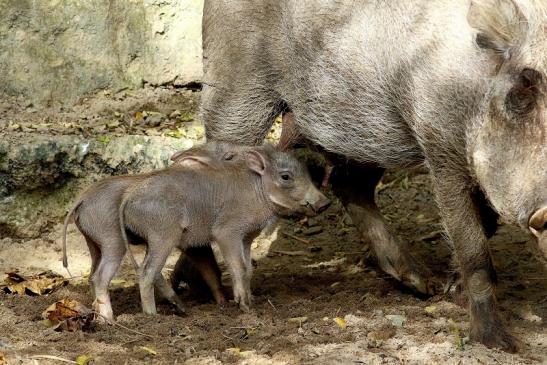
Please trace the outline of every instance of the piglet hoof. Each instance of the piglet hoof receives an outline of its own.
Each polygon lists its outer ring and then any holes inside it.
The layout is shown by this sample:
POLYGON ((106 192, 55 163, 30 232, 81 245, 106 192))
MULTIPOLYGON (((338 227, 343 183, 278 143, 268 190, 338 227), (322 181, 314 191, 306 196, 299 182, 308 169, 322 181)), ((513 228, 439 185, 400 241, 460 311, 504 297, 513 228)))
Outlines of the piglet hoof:
POLYGON ((248 312, 250 311, 250 307, 248 303, 246 301, 242 300, 239 298, 235 298, 234 301, 243 312, 248 312))
POLYGON ((421 295, 428 296, 433 296, 438 290, 439 284, 430 278, 424 277, 417 273, 412 272, 407 274, 402 277, 402 284, 421 295))
POLYGON ((223 295, 215 298, 215 300, 218 306, 223 307, 225 307, 227 305, 227 301, 226 299, 223 295))
POLYGON ((243 303, 239 303, 239 307, 242 311, 247 313, 248 312, 250 311, 250 307, 247 304, 243 303))
POLYGON ((395 260, 391 260, 387 257, 379 260, 379 264, 382 269, 383 270, 398 280, 406 287, 418 294, 426 296, 433 296, 438 290, 439 284, 432 280, 432 274, 424 265, 413 258, 410 254, 407 253, 400 256, 395 260))
POLYGON ((520 342, 503 327, 497 327, 495 326, 487 331, 481 330, 473 326, 471 330, 470 337, 471 340, 482 343, 484 345, 489 348, 496 348, 510 353, 514 353, 519 352, 520 342))
POLYGON ((175 315, 180 316, 187 316, 188 314, 186 310, 186 309, 179 305, 175 304, 171 304, 171 306, 174 311, 175 315))
POLYGON ((107 305, 96 299, 93 303, 92 306, 93 313, 94 319, 96 322, 104 324, 104 323, 111 324, 114 322, 114 317, 111 308, 107 308, 107 305))

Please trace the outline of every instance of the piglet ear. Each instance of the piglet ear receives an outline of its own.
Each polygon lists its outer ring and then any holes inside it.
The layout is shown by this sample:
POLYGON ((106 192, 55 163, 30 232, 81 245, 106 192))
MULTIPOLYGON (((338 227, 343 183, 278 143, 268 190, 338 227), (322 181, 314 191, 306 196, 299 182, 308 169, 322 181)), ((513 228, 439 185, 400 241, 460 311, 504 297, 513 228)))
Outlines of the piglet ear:
POLYGON ((211 159, 206 157, 200 156, 184 156, 175 160, 175 164, 181 166, 189 168, 203 168, 210 167, 211 165, 211 159))
POLYGON ((177 159, 181 158, 181 157, 186 151, 184 150, 180 150, 182 151, 177 151, 176 153, 171 156, 170 160, 173 161, 177 161, 177 159))
POLYGON ((251 150, 246 152, 245 153, 245 160, 247 165, 249 169, 255 172, 260 175, 264 175, 266 167, 266 161, 263 155, 259 152, 255 150, 251 150))

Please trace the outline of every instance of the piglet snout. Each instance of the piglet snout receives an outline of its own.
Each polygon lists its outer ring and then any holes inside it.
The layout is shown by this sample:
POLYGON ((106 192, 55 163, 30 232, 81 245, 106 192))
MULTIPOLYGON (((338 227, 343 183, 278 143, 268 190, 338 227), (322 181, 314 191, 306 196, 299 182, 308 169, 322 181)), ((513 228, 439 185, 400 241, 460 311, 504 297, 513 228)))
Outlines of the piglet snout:
POLYGON ((312 185, 307 191, 303 201, 301 201, 301 205, 303 205, 312 209, 314 213, 318 213, 326 209, 330 205, 331 201, 322 193, 316 188, 312 185))
POLYGON ((529 222, 529 229, 537 238, 539 247, 543 254, 547 260, 547 205, 538 210, 530 217, 529 222))

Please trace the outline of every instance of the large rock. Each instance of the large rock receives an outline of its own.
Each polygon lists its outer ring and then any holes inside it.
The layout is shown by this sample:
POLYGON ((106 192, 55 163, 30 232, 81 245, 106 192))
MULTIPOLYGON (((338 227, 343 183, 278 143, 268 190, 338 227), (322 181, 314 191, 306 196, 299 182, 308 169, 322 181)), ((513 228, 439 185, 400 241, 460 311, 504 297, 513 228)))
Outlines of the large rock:
POLYGON ((69 1, 47 0, 0 1, 0 91, 15 95, 23 95, 38 105, 72 104, 82 96, 106 88, 115 90, 127 87, 139 87, 146 83, 154 85, 169 84, 182 85, 199 81, 202 75, 201 32, 201 17, 203 0, 121 0, 69 1))
POLYGON ((150 171, 167 166, 170 156, 177 150, 189 148, 203 140, 178 139, 167 137, 153 137, 132 135, 114 138, 107 142, 100 139, 86 139, 74 136, 55 136, 47 135, 39 136, 33 135, 11 136, 7 139, 0 141, 0 236, 7 235, 17 237, 37 237, 54 224, 60 222, 72 202, 81 189, 105 175, 115 175, 150 171))

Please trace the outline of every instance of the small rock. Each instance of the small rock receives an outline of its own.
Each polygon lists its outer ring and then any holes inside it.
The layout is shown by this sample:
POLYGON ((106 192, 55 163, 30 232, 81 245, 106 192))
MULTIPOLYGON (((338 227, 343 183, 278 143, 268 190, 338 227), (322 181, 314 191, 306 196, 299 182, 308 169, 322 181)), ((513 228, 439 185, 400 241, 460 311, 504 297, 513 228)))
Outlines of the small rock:
POLYGON ((379 348, 383 345, 383 341, 381 340, 369 340, 367 343, 367 347, 370 348, 379 348))
POLYGON ((377 317, 382 317, 384 314, 385 313, 381 310, 377 309, 373 311, 374 316, 377 317))
POLYGON ((160 125, 165 118, 166 117, 162 114, 157 112, 148 112, 148 115, 145 120, 147 125, 152 127, 156 127, 160 125))
POLYGON ((389 325, 385 325, 376 330, 372 331, 367 334, 367 339, 377 341, 385 341, 391 338, 396 335, 396 330, 393 326, 389 325))
POLYGON ((405 321, 406 321, 406 317, 405 317, 401 315, 386 315, 385 318, 391 321, 392 324, 397 327, 402 327, 405 321))
POLYGON ((306 322, 308 319, 308 317, 304 316, 300 317, 296 317, 290 318, 288 320, 289 323, 295 323, 299 325, 299 326, 306 322))
POLYGON ((323 227, 321 226, 316 226, 306 229, 303 230, 303 234, 308 236, 317 234, 322 232, 323 231, 323 227))

